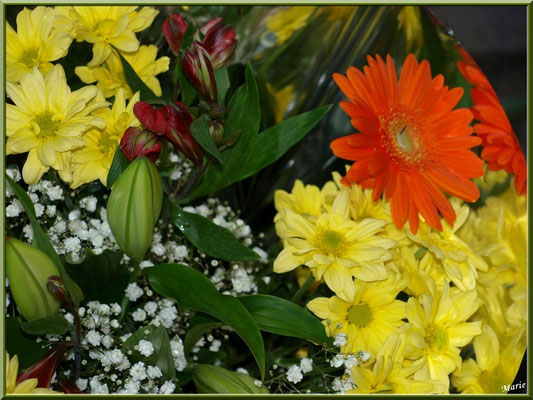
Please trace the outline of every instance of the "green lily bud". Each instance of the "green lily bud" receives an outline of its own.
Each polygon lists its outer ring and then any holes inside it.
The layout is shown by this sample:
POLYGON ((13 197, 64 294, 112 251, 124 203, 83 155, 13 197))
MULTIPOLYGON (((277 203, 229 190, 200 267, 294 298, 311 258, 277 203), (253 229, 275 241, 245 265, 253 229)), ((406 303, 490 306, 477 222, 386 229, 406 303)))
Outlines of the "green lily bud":
POLYGON ((131 163, 116 181, 108 200, 107 209, 107 217, 110 228, 120 248, 131 258, 138 263, 142 260, 152 241, 153 230, 161 212, 163 191, 160 177, 154 164, 147 157, 140 157, 131 163))
POLYGON ((59 307, 59 303, 47 289, 48 277, 61 275, 57 267, 47 254, 36 248, 26 244, 19 240, 11 238, 8 238, 6 242, 6 270, 12 294, 19 310, 26 320, 31 321, 48 317, 56 313, 59 307))
POLYGON ((199 393, 234 394, 269 394, 267 389, 262 383, 259 387, 255 383, 255 379, 245 374, 237 372, 233 372, 221 367, 203 364, 195 364, 192 368, 193 381, 199 393))

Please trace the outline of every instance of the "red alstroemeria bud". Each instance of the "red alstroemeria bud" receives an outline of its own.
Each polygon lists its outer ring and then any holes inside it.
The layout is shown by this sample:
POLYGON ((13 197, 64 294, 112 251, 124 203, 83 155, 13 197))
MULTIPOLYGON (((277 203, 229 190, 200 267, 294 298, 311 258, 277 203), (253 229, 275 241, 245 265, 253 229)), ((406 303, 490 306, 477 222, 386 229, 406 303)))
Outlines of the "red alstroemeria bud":
POLYGON ((196 166, 201 167, 203 160, 203 152, 201 147, 191 134, 190 129, 190 125, 194 119, 184 104, 180 102, 176 102, 176 104, 171 104, 164 106, 160 111, 166 116, 168 124, 168 129, 165 133, 166 138, 182 153, 192 161, 196 166))
POLYGON ((142 101, 140 101, 135 104, 134 109, 134 113, 141 123, 145 127, 151 131, 156 133, 160 135, 164 135, 167 129, 167 124, 166 117, 162 114, 160 110, 155 109, 152 105, 142 101))
POLYGON ((219 18, 211 21, 202 28, 202 32, 205 34, 202 44, 209 54, 210 56, 212 65, 214 70, 221 68, 229 62, 234 53, 236 47, 235 32, 231 27, 225 24, 219 18), (207 27, 209 28, 204 32, 203 29, 207 27))
POLYGON ((210 121, 209 124, 209 131, 214 141, 217 146, 221 144, 222 144, 224 136, 224 128, 223 124, 219 121, 210 121))
POLYGON ((201 98, 213 103, 217 101, 217 88, 212 64, 210 56, 206 49, 199 42, 194 42, 189 50, 184 51, 182 61, 182 68, 187 77, 197 89, 201 98))
POLYGON ((17 378, 17 384, 28 379, 36 378, 38 379, 38 383, 37 387, 46 388, 50 387, 51 380, 54 373, 59 364, 63 361, 67 346, 64 342, 49 351, 38 361, 23 371, 17 378))
POLYGON ((47 288, 49 292, 55 299, 61 303, 64 302, 68 294, 64 282, 62 278, 58 276, 52 276, 48 278, 47 288))
POLYGON ((148 130, 134 127, 129 127, 125 132, 120 143, 121 149, 124 154, 131 161, 141 156, 145 156, 153 162, 157 160, 161 151, 161 147, 160 138, 154 133, 148 130))
POLYGON ((187 24, 183 17, 179 14, 171 14, 164 22, 162 28, 165 37, 172 51, 176 56, 179 55, 179 51, 182 43, 183 37, 187 29, 187 24))

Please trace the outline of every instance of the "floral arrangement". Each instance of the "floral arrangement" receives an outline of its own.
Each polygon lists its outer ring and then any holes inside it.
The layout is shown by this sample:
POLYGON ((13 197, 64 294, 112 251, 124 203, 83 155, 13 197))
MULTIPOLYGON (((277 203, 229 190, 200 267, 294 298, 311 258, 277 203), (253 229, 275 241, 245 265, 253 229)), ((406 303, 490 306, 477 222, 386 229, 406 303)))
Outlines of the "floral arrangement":
POLYGON ((527 164, 520 145, 493 87, 470 55, 432 17, 417 7, 99 6, 23 7, 6 24, 6 195, 5 393, 10 394, 170 394, 179 393, 260 394, 310 393, 385 394, 505 393, 510 390, 527 347, 527 164), (329 71, 309 31, 334 43, 352 21, 360 50, 370 54, 329 71), (309 138, 324 137, 331 117, 342 131, 331 140, 330 151, 342 162, 340 171, 321 161, 328 148, 313 145, 315 167, 295 173, 294 165, 309 138), (428 25, 446 48, 462 86, 450 84, 447 74, 437 72, 420 53, 428 25), (322 74, 316 82, 317 94, 328 85, 320 101, 313 103, 305 66, 322 74), (305 55, 288 74, 281 66, 291 53, 305 55), (343 93, 340 108, 349 118, 327 103, 343 93), (368 34, 382 28, 385 41, 368 34), (396 31, 387 31, 388 21, 396 22, 396 31), (470 89, 466 105, 463 86, 470 89))

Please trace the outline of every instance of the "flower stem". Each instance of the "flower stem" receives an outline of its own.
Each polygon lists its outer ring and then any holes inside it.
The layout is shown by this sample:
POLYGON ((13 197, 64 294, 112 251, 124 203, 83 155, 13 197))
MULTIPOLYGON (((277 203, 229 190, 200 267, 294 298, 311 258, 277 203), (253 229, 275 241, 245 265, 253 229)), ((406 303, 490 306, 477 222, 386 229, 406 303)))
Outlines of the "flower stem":
POLYGON ((311 283, 312 283, 314 279, 312 274, 310 274, 306 281, 304 283, 297 291, 292 298, 291 301, 296 303, 297 302, 298 302, 311 283))

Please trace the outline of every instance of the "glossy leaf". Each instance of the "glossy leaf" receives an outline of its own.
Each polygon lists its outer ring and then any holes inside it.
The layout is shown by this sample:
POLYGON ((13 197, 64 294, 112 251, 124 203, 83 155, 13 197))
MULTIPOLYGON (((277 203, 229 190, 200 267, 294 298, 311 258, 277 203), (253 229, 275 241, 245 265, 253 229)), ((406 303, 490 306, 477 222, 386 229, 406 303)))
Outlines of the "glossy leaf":
POLYGON ((19 320, 21 330, 28 334, 33 335, 46 335, 50 334, 57 335, 61 335, 66 333, 75 329, 73 325, 65 319, 66 318, 62 315, 58 313, 53 316, 33 321, 27 321, 19 320))
POLYGON ((163 373, 162 380, 173 380, 175 377, 175 367, 170 345, 170 341, 166 330, 161 324, 158 328, 152 325, 148 325, 141 328, 134 333, 124 343, 122 347, 123 354, 128 354, 129 351, 133 352, 128 357, 132 363, 141 361, 147 364, 159 367, 163 373), (146 340, 152 343, 155 351, 148 357, 144 356, 135 348, 141 340, 146 340))
POLYGON ((32 245, 47 254, 58 268, 66 287, 74 302, 78 305, 83 299, 83 293, 79 287, 68 275, 62 261, 57 254, 52 244, 38 222, 35 214, 35 210, 32 201, 22 187, 15 182, 7 175, 6 179, 10 185, 13 191, 21 203, 30 221, 33 231, 33 240, 32 245))
POLYGON ((224 368, 212 365, 200 364, 196 364, 191 367, 193 380, 198 393, 226 394, 269 394, 267 389, 263 384, 259 387, 254 383, 255 379, 252 377, 243 373, 230 371, 224 368))
POLYGON ((96 255, 89 255, 80 263, 73 265, 67 263, 66 268, 69 274, 82 289, 86 299, 108 304, 115 302, 119 303, 123 297, 125 288, 127 287, 130 275, 126 268, 120 264, 122 258, 121 254, 106 250, 102 254, 96 255))
POLYGON ((111 188, 114 183, 128 166, 130 163, 129 159, 125 156, 120 147, 118 147, 114 155, 113 160, 107 177, 107 181, 106 187, 111 188))
POLYGON ((46 346, 44 349, 40 343, 35 342, 35 338, 23 332, 20 326, 21 317, 16 317, 12 318, 6 318, 5 323, 5 350, 9 353, 10 357, 17 355, 19 362, 19 371, 21 371, 40 359, 47 351, 46 346))
POLYGON ((215 143, 210 133, 209 129, 209 125, 204 117, 200 117, 193 121, 190 126, 191 133, 192 135, 204 150, 210 154, 218 160, 218 162, 222 163, 222 155, 215 143))
POLYGON ((222 68, 214 71, 217 88, 217 96, 219 104, 224 104, 224 100, 228 91, 230 87, 230 83, 229 76, 227 68, 222 68))
POLYGON ((184 351, 187 356, 194 346, 202 336, 206 333, 223 325, 220 321, 214 319, 209 316, 202 313, 196 313, 190 321, 188 329, 186 335, 184 339, 184 351))
POLYGON ((265 373, 265 357, 263 341, 259 330, 253 318, 236 297, 220 294, 210 280, 200 272, 188 266, 176 264, 166 264, 144 269, 152 288, 161 295, 176 299, 182 309, 189 309, 206 313, 218 319, 235 330, 238 335, 245 341, 254 356, 263 377, 265 373))
POLYGON ((325 343, 328 339, 325 329, 320 320, 304 309, 290 301, 275 296, 256 294, 258 295, 248 295, 239 297, 239 301, 243 304, 250 313, 256 322, 260 330, 286 336, 302 338, 318 344, 325 343))
POLYGON ((153 92, 146 84, 138 75, 133 68, 129 63, 123 56, 118 49, 111 45, 115 50, 119 57, 121 61, 126 79, 128 85, 133 93, 140 92, 140 100, 144 101, 152 99, 158 98, 153 92))
POLYGON ((260 257, 253 251, 239 242, 231 232, 225 228, 217 225, 210 220, 200 215, 187 212, 178 207, 174 207, 171 212, 171 218, 173 223, 193 245, 207 254, 213 257, 222 259, 226 261, 245 261, 258 259, 260 257))

